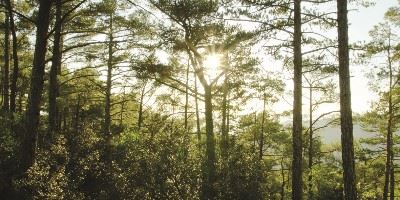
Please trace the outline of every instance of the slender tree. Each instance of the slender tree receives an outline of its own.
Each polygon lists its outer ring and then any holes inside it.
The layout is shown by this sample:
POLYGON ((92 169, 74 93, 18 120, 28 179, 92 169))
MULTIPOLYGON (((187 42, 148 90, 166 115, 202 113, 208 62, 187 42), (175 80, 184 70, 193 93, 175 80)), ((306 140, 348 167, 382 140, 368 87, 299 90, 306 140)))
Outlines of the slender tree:
POLYGON ((259 160, 261 161, 263 159, 264 151, 264 136, 265 126, 266 108, 266 104, 267 98, 266 100, 266 95, 264 92, 263 97, 263 108, 262 112, 261 127, 259 146, 259 160))
MULTIPOLYGON (((221 154, 223 159, 226 160, 228 155, 229 139, 228 130, 227 125, 228 125, 227 121, 228 119, 227 114, 228 116, 227 110, 228 112, 228 102, 229 88, 229 78, 228 73, 225 72, 225 78, 222 87, 222 114, 221 133, 221 140, 220 144, 221 154)), ((226 62, 228 66, 229 61, 227 60, 229 59, 227 55, 226 56, 226 62)), ((227 65, 226 68, 228 68, 227 65)))
POLYGON ((356 200, 357 198, 355 163, 354 157, 353 136, 353 124, 352 120, 351 97, 350 81, 349 60, 348 33, 347 4, 347 0, 337 0, 337 4, 338 40, 339 76, 340 98, 340 117, 341 129, 342 159, 343 172, 344 192, 344 198, 347 200, 356 200))
POLYGON ((301 0, 294 0, 294 36, 293 40, 294 52, 294 92, 293 115, 293 128, 292 133, 293 143, 292 184, 292 199, 297 200, 301 200, 303 195, 302 178, 302 56, 301 43, 302 36, 301 23, 301 0))
POLYGON ((10 109, 12 112, 16 112, 16 106, 17 86, 17 82, 19 74, 19 70, 18 49, 18 39, 16 33, 16 29, 14 19, 14 15, 12 11, 13 10, 13 6, 11 0, 5 0, 5 2, 7 9, 7 13, 9 13, 9 24, 11 32, 12 38, 12 45, 13 65, 13 70, 11 83, 10 88, 10 109))
POLYGON ((53 135, 55 131, 57 131, 58 124, 59 118, 57 102, 57 98, 59 95, 59 91, 58 80, 57 75, 59 75, 62 59, 62 25, 63 27, 62 18, 62 0, 56 0, 55 3, 56 10, 55 15, 55 28, 54 33, 52 62, 51 64, 49 80, 49 96, 48 94, 49 102, 49 129, 50 135, 53 135))
MULTIPOLYGON (((398 68, 395 67, 396 55, 397 38, 391 23, 381 23, 376 26, 370 31, 370 35, 373 39, 370 44, 367 45, 367 52, 366 54, 368 57, 376 55, 384 55, 386 58, 385 66, 377 68, 380 71, 373 71, 370 73, 375 73, 379 79, 388 80, 388 87, 384 93, 383 93, 382 104, 378 104, 385 110, 385 114, 383 118, 385 121, 386 153, 385 175, 383 189, 383 199, 388 199, 388 197, 392 198, 394 191, 391 186, 394 185, 394 176, 392 179, 392 171, 394 171, 393 161, 394 157, 393 134, 397 129, 397 121, 395 116, 398 111, 396 104, 397 104, 396 91, 398 87, 399 78, 398 73, 398 68)), ((378 82, 376 86, 380 86, 382 82, 378 82)), ((381 129, 380 132, 384 132, 381 129)))
POLYGON ((26 114, 26 119, 25 134, 21 146, 21 158, 20 167, 23 173, 24 172, 31 167, 35 160, 36 156, 36 150, 40 117, 40 107, 43 88, 45 68, 45 58, 47 50, 47 45, 48 31, 50 20, 50 13, 52 1, 50 0, 39 0, 39 10, 38 15, 36 21, 37 22, 36 39, 32 72, 31 77, 31 84, 27 109, 26 114))
MULTIPOLYGON (((111 129, 110 131, 111 125, 111 94, 112 80, 112 76, 114 61, 113 63, 114 45, 114 32, 113 34, 114 28, 113 24, 114 22, 114 16, 115 8, 110 8, 112 9, 109 13, 108 41, 108 49, 107 70, 106 90, 105 95, 105 106, 104 127, 104 133, 107 138, 111 133, 111 129)), ((115 7, 116 2, 112 2, 110 6, 114 6, 115 7)))
POLYGON ((9 81, 10 74, 9 76, 10 64, 10 14, 7 10, 5 13, 4 25, 4 57, 3 78, 3 110, 8 111, 9 111, 10 107, 10 103, 9 98, 10 98, 9 89, 10 84, 9 81))
MULTIPOLYGON (((393 183, 388 179, 391 179, 393 164, 393 131, 393 121, 394 117, 393 104, 393 72, 391 56, 390 49, 390 32, 389 35, 389 42, 387 50, 387 55, 389 71, 389 82, 388 103, 388 114, 387 133, 386 140, 387 138, 386 145, 387 154, 386 159, 385 178, 384 195, 384 199, 387 199, 388 189, 389 189, 388 185, 393 186, 394 182, 393 183)), ((391 200, 392 198, 392 192, 391 190, 390 194, 391 200)))
POLYGON ((139 107, 138 112, 138 123, 137 121, 138 130, 140 130, 142 126, 143 120, 143 116, 144 108, 143 110, 144 99, 146 92, 147 82, 148 82, 147 80, 143 80, 142 87, 140 91, 139 107))
POLYGON ((197 95, 198 90, 197 81, 197 77, 195 73, 194 74, 194 89, 195 93, 194 95, 195 105, 196 123, 196 132, 198 141, 198 145, 199 151, 201 148, 201 138, 202 138, 201 134, 200 119, 200 115, 198 103, 198 93, 197 95))
POLYGON ((188 114, 189 98, 189 78, 190 66, 190 62, 189 59, 186 68, 186 83, 185 94, 185 98, 184 115, 184 126, 186 131, 188 131, 188 114))

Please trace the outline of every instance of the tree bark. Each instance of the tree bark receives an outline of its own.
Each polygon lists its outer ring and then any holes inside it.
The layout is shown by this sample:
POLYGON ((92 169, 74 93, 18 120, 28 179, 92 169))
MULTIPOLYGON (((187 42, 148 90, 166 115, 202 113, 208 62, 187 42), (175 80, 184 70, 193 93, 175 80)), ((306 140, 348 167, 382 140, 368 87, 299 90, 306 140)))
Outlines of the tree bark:
POLYGON ((228 83, 228 77, 226 77, 223 84, 223 91, 222 110, 222 115, 221 134, 221 141, 220 145, 221 151, 221 156, 225 162, 228 155, 229 137, 227 131, 227 97, 229 88, 228 83))
POLYGON ((339 47, 338 51, 339 61, 339 74, 340 96, 341 131, 342 157, 343 172, 344 190, 344 198, 347 200, 357 200, 357 194, 355 180, 355 171, 353 139, 353 125, 352 120, 351 97, 350 81, 349 62, 348 35, 347 0, 337 0, 337 6, 338 36, 338 43, 339 47))
MULTIPOLYGON (((253 141, 252 148, 252 152, 255 156, 256 153, 256 149, 257 137, 257 133, 255 130, 253 133, 253 141)), ((258 123, 257 122, 257 113, 255 110, 254 115, 254 126, 257 130, 258 127, 257 126, 258 123)))
POLYGON ((140 130, 142 126, 143 120, 143 107, 145 91, 147 83, 147 81, 145 81, 143 87, 141 91, 139 104, 138 119, 138 130, 140 130))
POLYGON ((184 115, 185 120, 184 118, 184 123, 185 131, 188 131, 188 106, 189 96, 188 92, 189 82, 189 76, 190 62, 188 61, 186 72, 186 81, 185 98, 185 106, 184 110, 185 109, 184 113, 185 117, 184 115))
POLYGON ((11 0, 5 0, 7 11, 9 14, 9 18, 10 28, 12 37, 12 41, 13 61, 13 70, 11 83, 10 90, 10 111, 12 112, 16 112, 16 106, 17 86, 17 82, 19 74, 19 69, 18 48, 18 38, 17 38, 15 26, 14 19, 12 11, 12 5, 11 0))
POLYGON ((294 92, 293 115, 293 130, 292 134, 293 144, 292 179, 292 199, 297 200, 301 200, 303 195, 302 178, 302 60, 301 39, 302 35, 301 28, 301 0, 294 0, 294 39, 293 43, 294 47, 294 92))
POLYGON ((282 178, 282 180, 280 192, 281 198, 279 199, 284 200, 285 198, 285 187, 286 183, 285 180, 285 176, 283 162, 283 156, 280 162, 281 170, 280 170, 282 178))
POLYGON ((394 188, 392 192, 392 185, 394 185, 394 180, 392 184, 392 179, 393 157, 393 129, 392 131, 394 114, 393 109, 393 102, 392 104, 393 98, 392 94, 393 90, 393 75, 392 62, 390 48, 391 50, 391 41, 390 34, 392 33, 389 33, 389 42, 387 50, 387 55, 389 71, 389 80, 388 103, 388 122, 387 126, 386 147, 386 160, 384 185, 383 198, 385 200, 387 200, 390 193, 390 199, 392 199, 392 196, 394 192, 394 188), (390 192, 389 191, 390 188, 390 192))
POLYGON ((309 157, 308 164, 309 171, 308 178, 308 199, 311 200, 313 199, 313 191, 312 189, 313 185, 312 180, 313 176, 312 172, 313 162, 313 106, 312 102, 313 96, 313 87, 310 83, 309 94, 310 92, 309 107, 309 140, 308 159, 309 157))
POLYGON ((40 117, 40 108, 41 100, 43 89, 45 66, 45 59, 47 48, 47 40, 50 18, 51 0, 39 0, 39 10, 37 20, 36 43, 35 47, 33 65, 31 77, 31 81, 28 104, 26 115, 26 120, 25 135, 21 145, 21 157, 20 168, 23 173, 31 167, 35 160, 37 142, 38 132, 40 117))
POLYGON ((263 158, 264 140, 265 123, 266 107, 266 95, 264 92, 263 99, 263 110, 262 115, 261 130, 260 135, 259 152, 259 160, 261 161, 263 158))
MULTIPOLYGON (((73 122, 73 130, 72 132, 76 134, 74 135, 78 135, 79 134, 80 118, 80 114, 81 104, 80 95, 78 95, 77 103, 75 109, 74 117, 73 122)), ((67 127, 65 126, 66 122, 64 122, 64 127, 67 127)))
POLYGON ((9 89, 10 84, 9 83, 9 78, 10 58, 10 14, 7 10, 7 12, 5 12, 4 31, 4 68, 3 73, 4 71, 3 78, 3 110, 8 111, 9 111, 10 107, 10 103, 9 98, 10 98, 9 89))
POLYGON ((230 129, 230 96, 228 92, 227 101, 227 106, 226 121, 226 131, 227 135, 229 135, 230 129))
POLYGON ((195 104, 196 120, 196 127, 197 133, 198 145, 199 151, 201 148, 201 134, 200 123, 200 119, 198 103, 197 90, 198 92, 197 82, 197 78, 195 73, 194 72, 195 86, 195 104))
POLYGON ((215 142, 213 130, 213 118, 212 114, 213 110, 212 101, 212 97, 211 86, 207 86, 203 85, 205 93, 205 109, 206 131, 206 151, 205 172, 204 170, 206 180, 203 183, 203 199, 211 200, 215 199, 216 193, 215 189, 216 175, 216 168, 215 163, 216 159, 215 154, 215 142))
MULTIPOLYGON (((394 165, 393 166, 394 158, 393 147, 392 145, 391 157, 390 155, 391 159, 391 163, 390 176, 390 200, 394 200, 395 194, 395 182, 394 165)), ((392 144, 393 146, 393 143, 392 144)))
POLYGON ((212 84, 207 83, 204 72, 203 58, 202 57, 193 46, 189 38, 189 33, 190 32, 186 31, 185 40, 187 47, 187 52, 190 59, 194 67, 196 76, 197 76, 204 89, 205 95, 205 110, 206 132, 206 158, 203 173, 203 182, 202 193, 201 195, 202 199, 215 199, 216 195, 215 182, 216 184, 216 167, 215 163, 216 159, 215 146, 215 141, 213 129, 213 118, 212 89, 212 84), (192 54, 192 52, 196 58, 196 61, 192 54))
POLYGON ((113 61, 113 47, 114 43, 113 32, 113 22, 114 14, 115 13, 111 12, 109 18, 109 31, 108 38, 109 36, 108 51, 107 72, 106 88, 105 101, 105 111, 104 130, 104 134, 106 137, 110 137, 111 131, 111 93, 112 81, 113 61))
POLYGON ((59 109, 57 103, 57 98, 59 95, 59 91, 58 80, 57 76, 60 68, 61 68, 62 56, 61 32, 62 28, 62 0, 56 0, 55 5, 56 3, 55 29, 54 36, 53 49, 52 62, 50 70, 49 85, 49 132, 51 137, 57 129, 58 125, 59 117, 59 109))

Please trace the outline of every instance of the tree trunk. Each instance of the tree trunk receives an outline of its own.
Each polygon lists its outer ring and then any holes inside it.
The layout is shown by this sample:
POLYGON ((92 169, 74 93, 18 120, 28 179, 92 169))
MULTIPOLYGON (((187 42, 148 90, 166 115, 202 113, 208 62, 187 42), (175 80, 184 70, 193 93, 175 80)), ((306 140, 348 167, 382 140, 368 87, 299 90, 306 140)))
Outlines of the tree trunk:
MULTIPOLYGON (((74 135, 78 135, 79 134, 80 118, 80 113, 81 105, 80 100, 81 102, 80 97, 80 95, 78 95, 77 103, 76 106, 74 115, 73 124, 73 130, 72 132, 76 134, 74 135)), ((65 127, 66 122, 65 121, 64 126, 65 128, 66 126, 65 127)))
POLYGON ((11 84, 10 89, 10 109, 12 112, 16 112, 16 106, 17 86, 17 82, 19 74, 19 68, 18 49, 18 44, 16 32, 15 27, 14 19, 12 11, 12 5, 11 0, 5 0, 5 1, 9 15, 10 28, 12 36, 12 40, 13 60, 13 71, 11 84))
POLYGON ((205 110, 206 132, 206 158, 203 173, 203 180, 202 193, 201 195, 202 199, 208 199, 210 200, 215 199, 216 195, 215 182, 216 184, 216 168, 215 164, 216 160, 215 145, 215 141, 213 129, 213 116, 212 93, 212 84, 207 83, 204 73, 203 59, 196 50, 190 49, 189 46, 193 46, 190 40, 187 31, 185 37, 186 44, 188 47, 187 52, 190 59, 195 69, 195 73, 198 78, 204 89, 205 95, 205 110), (193 56, 192 52, 196 55, 196 61, 193 56))
POLYGON ((62 56, 61 32, 62 28, 62 0, 56 0, 56 14, 54 38, 53 46, 52 65, 51 63, 49 82, 49 130, 50 136, 53 136, 54 132, 57 131, 58 124, 59 118, 59 114, 58 116, 59 110, 57 104, 57 98, 59 95, 59 91, 58 80, 57 76, 60 68, 61 68, 62 56))
POLYGON ((302 35, 301 28, 301 0, 294 0, 294 38, 293 42, 294 48, 294 92, 293 115, 293 131, 292 135, 293 143, 292 181, 292 199, 297 200, 301 200, 303 192, 302 189, 302 124, 302 63, 301 40, 302 35))
POLYGON ((222 115, 221 134, 221 144, 220 142, 221 154, 223 159, 225 162, 228 154, 228 152, 227 154, 229 143, 229 137, 227 131, 227 97, 229 88, 228 83, 228 77, 226 77, 223 84, 223 91, 222 110, 222 115))
MULTIPOLYGON (((254 154, 256 154, 256 149, 257 137, 257 133, 255 130, 253 133, 253 137, 252 152, 254 154)), ((256 130, 257 128, 257 113, 255 110, 254 115, 254 126, 256 130)))
POLYGON ((227 135, 229 135, 230 129, 230 98, 229 100, 230 96, 228 92, 227 100, 228 98, 227 103, 227 107, 226 122, 226 131, 227 135))
POLYGON ((38 132, 40 117, 40 108, 41 100, 43 89, 45 66, 45 59, 47 48, 47 40, 50 18, 51 0, 40 0, 39 10, 37 20, 36 42, 34 54, 33 66, 32 71, 28 105, 26 113, 26 119, 25 136, 22 142, 21 147, 21 171, 25 172, 31 167, 35 160, 38 132))
POLYGON ((22 110, 23 104, 23 98, 25 94, 25 92, 20 91, 19 95, 18 96, 18 110, 17 108, 18 112, 22 113, 23 109, 22 110))
POLYGON ((199 151, 201 148, 201 137, 200 120, 199 109, 198 102, 198 98, 197 94, 198 90, 197 83, 197 78, 195 73, 194 72, 195 86, 195 104, 196 120, 196 125, 197 133, 198 145, 199 151))
POLYGON ((186 81, 185 98, 185 106, 184 110, 185 109, 184 114, 184 116, 185 114, 184 119, 185 117, 184 122, 185 131, 188 131, 188 106, 189 96, 188 92, 189 82, 189 74, 190 64, 188 60, 188 62, 186 72, 186 81))
POLYGON ((392 175, 393 161, 392 163, 393 156, 392 158, 393 152, 393 129, 392 131, 393 123, 393 119, 394 115, 393 108, 393 102, 392 104, 393 98, 392 94, 393 90, 393 75, 392 64, 390 48, 391 48, 391 44, 390 32, 389 34, 389 44, 387 50, 387 55, 389 71, 389 81, 388 102, 388 118, 386 142, 386 156, 385 177, 384 185, 383 198, 385 200, 387 200, 390 193, 390 199, 392 199, 392 195, 395 191, 392 191, 392 185, 394 185, 394 183, 392 183, 392 175), (390 192, 389 191, 390 188, 390 192))
POLYGON ((211 199, 209 200, 215 199, 216 193, 215 189, 216 177, 216 171, 215 160, 216 162, 215 153, 215 142, 213 130, 213 119, 212 112, 213 108, 212 103, 212 97, 211 86, 203 85, 205 93, 205 109, 206 131, 206 154, 205 167, 204 171, 205 175, 203 182, 203 199, 211 199))
POLYGON ((281 167, 281 172, 282 180, 280 193, 281 197, 281 200, 284 200, 285 198, 285 187, 286 183, 285 180, 285 176, 283 162, 283 158, 282 158, 280 163, 281 167))
POLYGON ((62 131, 66 132, 68 128, 67 121, 67 120, 69 109, 68 107, 64 107, 62 118, 63 123, 62 127, 63 128, 59 130, 64 130, 62 131))
POLYGON ((263 110, 262 115, 261 130, 260 135, 259 152, 259 160, 261 161, 263 158, 264 140, 264 131, 265 123, 266 107, 266 95, 264 92, 263 99, 263 110))
POLYGON ((140 130, 143 122, 143 107, 145 92, 146 87, 147 83, 147 81, 145 81, 143 87, 141 91, 139 104, 138 119, 138 130, 140 130))
POLYGON ((104 130, 104 134, 107 138, 110 137, 111 132, 110 127, 111 129, 111 93, 112 81, 113 61, 113 47, 114 43, 113 32, 113 22, 114 14, 115 13, 111 12, 109 18, 109 31, 108 38, 109 36, 108 51, 107 72, 106 88, 105 103, 105 111, 104 130))
POLYGON ((9 86, 10 86, 9 82, 9 78, 10 58, 10 14, 9 12, 5 12, 4 31, 4 68, 3 73, 4 71, 3 78, 3 110, 8 111, 9 111, 10 107, 9 94, 9 86))
POLYGON ((352 120, 351 97, 350 81, 349 62, 348 35, 347 0, 338 0, 337 3, 338 39, 338 43, 339 47, 338 51, 339 55, 339 74, 340 96, 341 131, 342 155, 343 174, 344 188, 344 198, 347 200, 357 200, 357 194, 355 180, 355 170, 353 142, 353 125, 352 120))
POLYGON ((313 175, 312 169, 313 165, 313 106, 312 102, 313 96, 313 87, 310 83, 309 94, 310 92, 309 107, 309 140, 308 159, 309 157, 308 164, 309 171, 308 178, 308 199, 311 200, 313 199, 313 191, 312 189, 313 185, 312 181, 313 175))
POLYGON ((394 155, 393 151, 393 147, 392 149, 391 154, 390 158, 391 156, 391 161, 390 178, 390 200, 394 200, 395 194, 395 178, 393 160, 394 155))
POLYGON ((121 127, 123 126, 123 122, 125 107, 125 95, 126 97, 125 86, 122 94, 123 96, 122 95, 122 100, 121 104, 120 113, 119 126, 121 127))

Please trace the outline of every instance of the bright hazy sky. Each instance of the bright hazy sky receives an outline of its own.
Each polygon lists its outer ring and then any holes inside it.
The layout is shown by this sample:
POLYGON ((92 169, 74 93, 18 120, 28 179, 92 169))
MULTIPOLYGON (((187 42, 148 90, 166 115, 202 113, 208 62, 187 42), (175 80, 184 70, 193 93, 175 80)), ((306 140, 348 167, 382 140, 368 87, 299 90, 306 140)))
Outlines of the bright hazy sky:
MULTIPOLYGON (((376 0, 376 5, 367 8, 353 5, 349 6, 350 11, 349 12, 349 40, 351 42, 370 41, 369 32, 375 24, 376 25, 384 20, 384 15, 388 8, 399 5, 397 0, 376 0), (353 9, 357 7, 357 10, 353 9)), ((354 113, 362 113, 367 111, 370 107, 371 102, 377 100, 377 95, 369 89, 368 80, 365 76, 365 66, 350 64, 351 71, 352 107, 354 113)), ((278 113, 283 111, 292 109, 292 97, 286 97, 286 101, 280 101, 274 105, 272 109, 278 113)), ((316 112, 316 114, 323 113, 335 110, 339 110, 339 104, 332 105, 326 104, 320 107, 316 112)), ((308 116, 308 109, 307 105, 308 99, 308 91, 303 89, 303 113, 308 116)), ((292 79, 286 81, 287 89, 292 90, 292 79)), ((325 34, 331 35, 335 37, 337 33, 335 29, 325 34)), ((260 109, 259 106, 254 106, 254 103, 251 110, 256 110, 260 109)), ((329 5, 335 7, 335 3, 329 5)), ((330 10, 334 10, 336 8, 330 8, 330 10)))
MULTIPOLYGON (((369 40, 368 32, 372 29, 373 26, 383 21, 384 13, 391 7, 398 5, 397 0, 376 0, 376 5, 371 7, 365 8, 359 8, 358 11, 350 11, 349 16, 349 38, 350 42, 353 42, 365 40, 369 40)), ((358 113, 367 111, 369 107, 372 100, 376 99, 376 95, 368 89, 368 81, 365 77, 364 73, 361 72, 362 66, 351 65, 352 73, 353 78, 351 79, 352 97, 352 105, 353 111, 358 113)))

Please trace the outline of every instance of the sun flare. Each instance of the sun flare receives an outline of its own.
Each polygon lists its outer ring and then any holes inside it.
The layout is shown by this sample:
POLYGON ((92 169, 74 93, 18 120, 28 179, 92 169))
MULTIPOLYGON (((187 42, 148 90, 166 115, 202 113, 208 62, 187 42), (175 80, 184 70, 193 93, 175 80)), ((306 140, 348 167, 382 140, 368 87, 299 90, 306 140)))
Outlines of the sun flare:
POLYGON ((211 76, 215 74, 216 74, 219 69, 221 60, 219 55, 215 54, 211 54, 206 56, 203 65, 204 63, 204 66, 208 72, 211 76))

